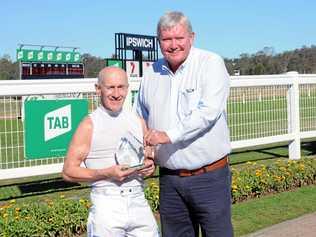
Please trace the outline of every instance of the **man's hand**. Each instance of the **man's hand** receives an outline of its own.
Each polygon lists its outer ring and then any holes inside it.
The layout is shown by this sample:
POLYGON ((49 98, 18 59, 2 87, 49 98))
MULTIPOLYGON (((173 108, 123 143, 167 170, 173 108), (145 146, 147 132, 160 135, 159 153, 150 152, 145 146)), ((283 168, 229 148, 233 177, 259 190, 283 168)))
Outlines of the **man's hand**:
POLYGON ((103 175, 107 176, 107 178, 114 178, 114 179, 122 182, 123 181, 130 175, 137 171, 136 170, 135 168, 129 168, 128 166, 120 165, 115 165, 106 169, 104 169, 98 170, 99 174, 102 174, 103 171, 104 173, 103 175))
POLYGON ((151 159, 146 159, 144 160, 144 164, 143 168, 142 168, 138 170, 138 174, 139 174, 145 177, 149 176, 153 174, 155 170, 155 165, 153 160, 151 159))
POLYGON ((144 137, 145 143, 146 145, 150 145, 152 146, 160 144, 172 143, 171 142, 168 136, 165 132, 161 131, 153 130, 154 129, 149 129, 147 133, 146 133, 144 137))
POLYGON ((155 157, 155 148, 154 146, 146 145, 145 144, 144 151, 144 156, 145 158, 154 159, 155 157))

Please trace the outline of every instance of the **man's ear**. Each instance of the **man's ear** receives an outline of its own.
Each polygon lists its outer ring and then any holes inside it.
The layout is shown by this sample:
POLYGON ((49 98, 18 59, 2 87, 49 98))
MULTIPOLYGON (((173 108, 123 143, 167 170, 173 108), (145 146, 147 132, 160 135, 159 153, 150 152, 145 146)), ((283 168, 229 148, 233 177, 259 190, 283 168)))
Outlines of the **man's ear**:
POLYGON ((101 88, 99 84, 95 84, 96 95, 97 94, 99 97, 101 94, 101 88))
POLYGON ((193 31, 191 34, 191 38, 190 36, 191 40, 190 38, 191 44, 192 45, 193 45, 195 37, 195 33, 193 31))

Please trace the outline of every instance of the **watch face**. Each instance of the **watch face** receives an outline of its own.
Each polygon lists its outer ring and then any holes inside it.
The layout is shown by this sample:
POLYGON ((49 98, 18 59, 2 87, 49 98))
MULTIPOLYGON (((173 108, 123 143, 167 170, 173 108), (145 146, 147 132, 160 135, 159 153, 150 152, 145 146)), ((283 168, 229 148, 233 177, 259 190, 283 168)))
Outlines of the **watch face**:
POLYGON ((127 165, 129 167, 135 167, 142 166, 144 161, 144 157, 143 144, 139 139, 130 132, 128 132, 127 134, 120 139, 120 142, 117 150, 115 154, 115 156, 117 164, 123 165, 127 165))

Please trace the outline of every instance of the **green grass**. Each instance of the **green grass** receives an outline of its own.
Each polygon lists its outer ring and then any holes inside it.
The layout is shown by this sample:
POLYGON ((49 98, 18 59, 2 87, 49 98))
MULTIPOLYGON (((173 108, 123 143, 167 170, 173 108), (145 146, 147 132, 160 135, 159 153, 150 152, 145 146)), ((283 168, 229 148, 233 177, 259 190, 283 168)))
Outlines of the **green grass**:
MULTIPOLYGON (((256 162, 261 162, 265 163, 270 161, 270 162, 277 158, 282 159, 288 159, 289 155, 289 152, 287 143, 277 143, 279 144, 274 144, 262 146, 253 147, 245 149, 236 150, 230 154, 230 164, 235 165, 243 163, 249 161, 256 162)), ((301 154, 303 157, 316 155, 316 138, 312 138, 301 143, 301 154)))
POLYGON ((281 134, 285 134, 287 130, 287 114, 286 97, 279 97, 274 100, 263 98, 261 101, 257 100, 252 100, 243 102, 241 101, 231 101, 228 105, 228 121, 230 129, 231 137, 232 141, 246 139, 261 137, 262 135, 269 136, 277 135, 281 134))
MULTIPOLYGON (((273 136, 287 133, 288 126, 287 115, 288 117, 287 101, 286 96, 263 97, 261 101, 257 99, 257 95, 252 95, 250 96, 255 97, 245 101, 237 100, 230 100, 227 107, 228 119, 232 141, 255 138, 265 136, 273 136)), ((301 94, 300 99, 300 115, 301 131, 307 131, 312 129, 316 129, 316 124, 315 119, 316 115, 315 104, 316 104, 315 95, 309 96, 301 94)))
POLYGON ((307 186, 289 192, 285 192, 263 197, 259 199, 250 200, 242 203, 234 204, 232 210, 232 216, 235 236, 240 236, 257 231, 260 229, 288 220, 298 217, 304 214, 311 213, 316 211, 316 186, 307 186))
POLYGON ((61 174, 52 174, 54 175, 38 176, 25 178, 5 180, 1 181, 0 186, 0 203, 13 199, 15 199, 19 202, 38 201, 38 199, 47 198, 53 198, 62 194, 67 197, 74 198, 80 197, 85 198, 89 198, 90 189, 87 183, 74 183, 64 182, 61 177, 61 174))
MULTIPOLYGON (((245 149, 247 150, 233 152, 229 157, 230 157, 230 164, 232 165, 236 165, 244 163, 248 161, 255 162, 263 162, 265 163, 270 161, 270 162, 277 158, 282 159, 288 159, 288 147, 285 145, 281 145, 279 146, 268 146, 250 149, 245 149)), ((302 154, 305 155, 309 154, 310 156, 310 152, 306 150, 302 150, 302 154)))

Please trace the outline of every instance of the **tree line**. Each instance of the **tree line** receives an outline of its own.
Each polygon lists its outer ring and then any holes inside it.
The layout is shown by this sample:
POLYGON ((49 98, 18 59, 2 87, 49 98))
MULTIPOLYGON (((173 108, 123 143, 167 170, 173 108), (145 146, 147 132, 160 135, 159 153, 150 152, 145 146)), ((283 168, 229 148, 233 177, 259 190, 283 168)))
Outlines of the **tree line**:
POLYGON ((301 74, 316 74, 316 46, 312 45, 311 47, 304 46, 301 48, 290 51, 286 51, 282 53, 275 54, 273 47, 266 47, 256 53, 251 55, 247 54, 241 54, 239 58, 235 59, 225 59, 225 62, 230 75, 238 74, 243 75, 249 75, 280 74, 291 71, 296 71, 301 74))
MULTIPOLYGON (((275 74, 279 74, 291 71, 296 71, 301 74, 316 74, 316 45, 312 45, 309 47, 305 46, 291 51, 286 51, 282 53, 276 54, 273 47, 265 47, 254 54, 241 54, 239 58, 229 59, 225 58, 225 64, 230 75, 252 75, 275 74)), ((19 63, 11 59, 9 55, 5 55, 0 58, 0 80, 8 80, 19 79, 19 63)), ((98 73, 105 65, 105 59, 91 55, 86 53, 82 55, 83 62, 85 67, 85 77, 96 77, 98 73)))

